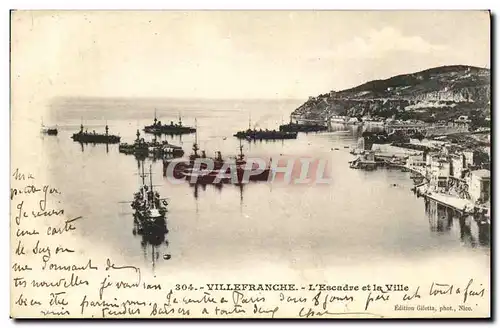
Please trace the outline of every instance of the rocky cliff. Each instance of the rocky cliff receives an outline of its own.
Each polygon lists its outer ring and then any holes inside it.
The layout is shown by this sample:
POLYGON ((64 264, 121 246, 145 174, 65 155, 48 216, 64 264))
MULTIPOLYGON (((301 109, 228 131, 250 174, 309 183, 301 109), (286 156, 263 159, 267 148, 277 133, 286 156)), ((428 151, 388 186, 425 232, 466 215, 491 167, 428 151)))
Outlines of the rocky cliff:
POLYGON ((340 91, 334 91, 314 97, 310 97, 308 101, 296 109, 292 114, 296 117, 315 119, 323 119, 333 115, 392 117, 402 119, 421 119, 427 121, 432 121, 455 118, 461 115, 472 115, 489 116, 491 91, 490 86, 490 70, 476 67, 461 66, 442 66, 411 74, 399 75, 383 80, 374 80, 353 88, 340 91))

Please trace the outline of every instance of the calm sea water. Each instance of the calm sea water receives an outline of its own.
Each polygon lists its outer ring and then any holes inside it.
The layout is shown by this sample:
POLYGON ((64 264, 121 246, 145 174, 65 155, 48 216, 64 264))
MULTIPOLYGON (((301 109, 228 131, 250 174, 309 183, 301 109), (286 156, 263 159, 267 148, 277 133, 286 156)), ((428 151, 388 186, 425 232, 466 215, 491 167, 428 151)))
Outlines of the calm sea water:
MULTIPOLYGON (((350 169, 347 164, 353 157, 344 146, 354 146, 362 131, 360 127, 333 126, 329 133, 299 134, 298 139, 273 142, 243 143, 246 156, 261 156, 265 158, 278 155, 304 156, 327 159, 331 169, 332 183, 328 185, 284 185, 264 183, 251 183, 243 187, 224 185, 221 189, 211 186, 195 188, 186 183, 172 186, 162 174, 162 163, 145 160, 146 167, 152 166, 154 184, 162 196, 170 199, 167 223, 168 233, 147 241, 135 231, 130 205, 123 203, 131 200, 138 187, 138 163, 135 157, 118 153, 118 145, 79 145, 70 138, 82 121, 89 131, 103 132, 107 122, 111 133, 120 135, 123 142, 133 142, 137 130, 152 122, 155 108, 162 122, 176 121, 181 114, 184 125, 193 125, 197 118, 199 145, 211 156, 219 149, 224 156, 236 156, 240 142, 231 134, 248 127, 249 115, 254 127, 276 129, 302 101, 222 101, 139 99, 68 99, 55 101, 45 122, 59 125, 58 137, 41 136, 41 156, 51 157, 49 169, 53 175, 54 184, 63 191, 68 215, 84 215, 79 231, 90 240, 103 245, 105 251, 123 253, 134 263, 155 263, 156 268, 197 267, 215 267, 236 262, 257 265, 264 262, 291 264, 324 265, 382 259, 418 259, 439 254, 458 254, 476 259, 489 269, 489 227, 479 227, 471 218, 461 219, 451 211, 432 202, 427 204, 410 191, 413 183, 409 173, 384 169, 369 172, 350 169)), ((187 156, 191 151, 195 134, 165 138, 170 142, 182 146, 187 156)))

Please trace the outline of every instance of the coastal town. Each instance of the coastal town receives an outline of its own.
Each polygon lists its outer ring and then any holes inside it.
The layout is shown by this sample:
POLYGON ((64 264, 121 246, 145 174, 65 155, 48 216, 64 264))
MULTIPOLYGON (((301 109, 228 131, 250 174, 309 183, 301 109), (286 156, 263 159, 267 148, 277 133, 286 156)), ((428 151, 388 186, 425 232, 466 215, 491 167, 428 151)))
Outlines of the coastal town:
POLYGON ((466 215, 472 215, 482 222, 490 222, 491 150, 491 102, 490 69, 461 65, 437 67, 414 73, 395 76, 384 80, 374 80, 350 89, 329 92, 311 97, 292 113, 293 119, 314 122, 360 126, 361 135, 356 146, 350 151, 355 157, 348 165, 354 169, 374 170, 380 167, 393 167, 410 172, 415 184, 413 190, 416 194, 458 211, 466 215))
POLYGON ((467 116, 462 116, 448 123, 428 124, 423 122, 403 121, 387 121, 382 124, 383 132, 367 133, 358 142, 358 147, 352 149, 350 153, 357 156, 350 164, 351 168, 372 170, 378 167, 395 167, 411 172, 415 183, 413 190, 417 195, 430 199, 468 215, 477 214, 490 223, 491 158, 490 147, 490 129, 483 127, 471 131, 470 122, 467 116), (387 138, 376 138, 381 136, 387 138))

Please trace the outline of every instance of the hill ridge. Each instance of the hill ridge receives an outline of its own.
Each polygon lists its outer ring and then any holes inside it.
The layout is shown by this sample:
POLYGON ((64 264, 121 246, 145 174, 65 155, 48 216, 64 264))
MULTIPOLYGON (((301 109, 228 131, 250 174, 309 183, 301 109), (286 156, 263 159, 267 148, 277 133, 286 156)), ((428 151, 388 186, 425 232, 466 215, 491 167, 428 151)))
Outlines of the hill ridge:
POLYGON ((292 113, 295 117, 314 119, 324 119, 333 114, 352 116, 377 116, 385 118, 391 117, 405 119, 413 118, 428 121, 448 119, 462 115, 476 115, 489 116, 491 91, 490 82, 490 69, 466 65, 446 65, 431 68, 408 74, 402 74, 383 79, 369 81, 354 87, 339 91, 332 91, 312 97, 292 113))

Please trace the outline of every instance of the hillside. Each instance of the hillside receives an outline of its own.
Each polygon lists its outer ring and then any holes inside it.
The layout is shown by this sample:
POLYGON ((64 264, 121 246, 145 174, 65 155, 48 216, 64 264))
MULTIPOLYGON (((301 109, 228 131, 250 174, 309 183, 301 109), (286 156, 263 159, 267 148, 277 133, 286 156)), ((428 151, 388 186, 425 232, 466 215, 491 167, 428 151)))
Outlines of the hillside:
POLYGON ((295 117, 314 119, 323 119, 331 115, 364 116, 404 119, 420 119, 426 121, 434 121, 451 119, 463 115, 485 118, 490 116, 490 70, 471 66, 458 65, 437 67, 415 73, 395 76, 384 80, 374 80, 350 89, 323 94, 316 97, 312 97, 292 113, 295 117))

